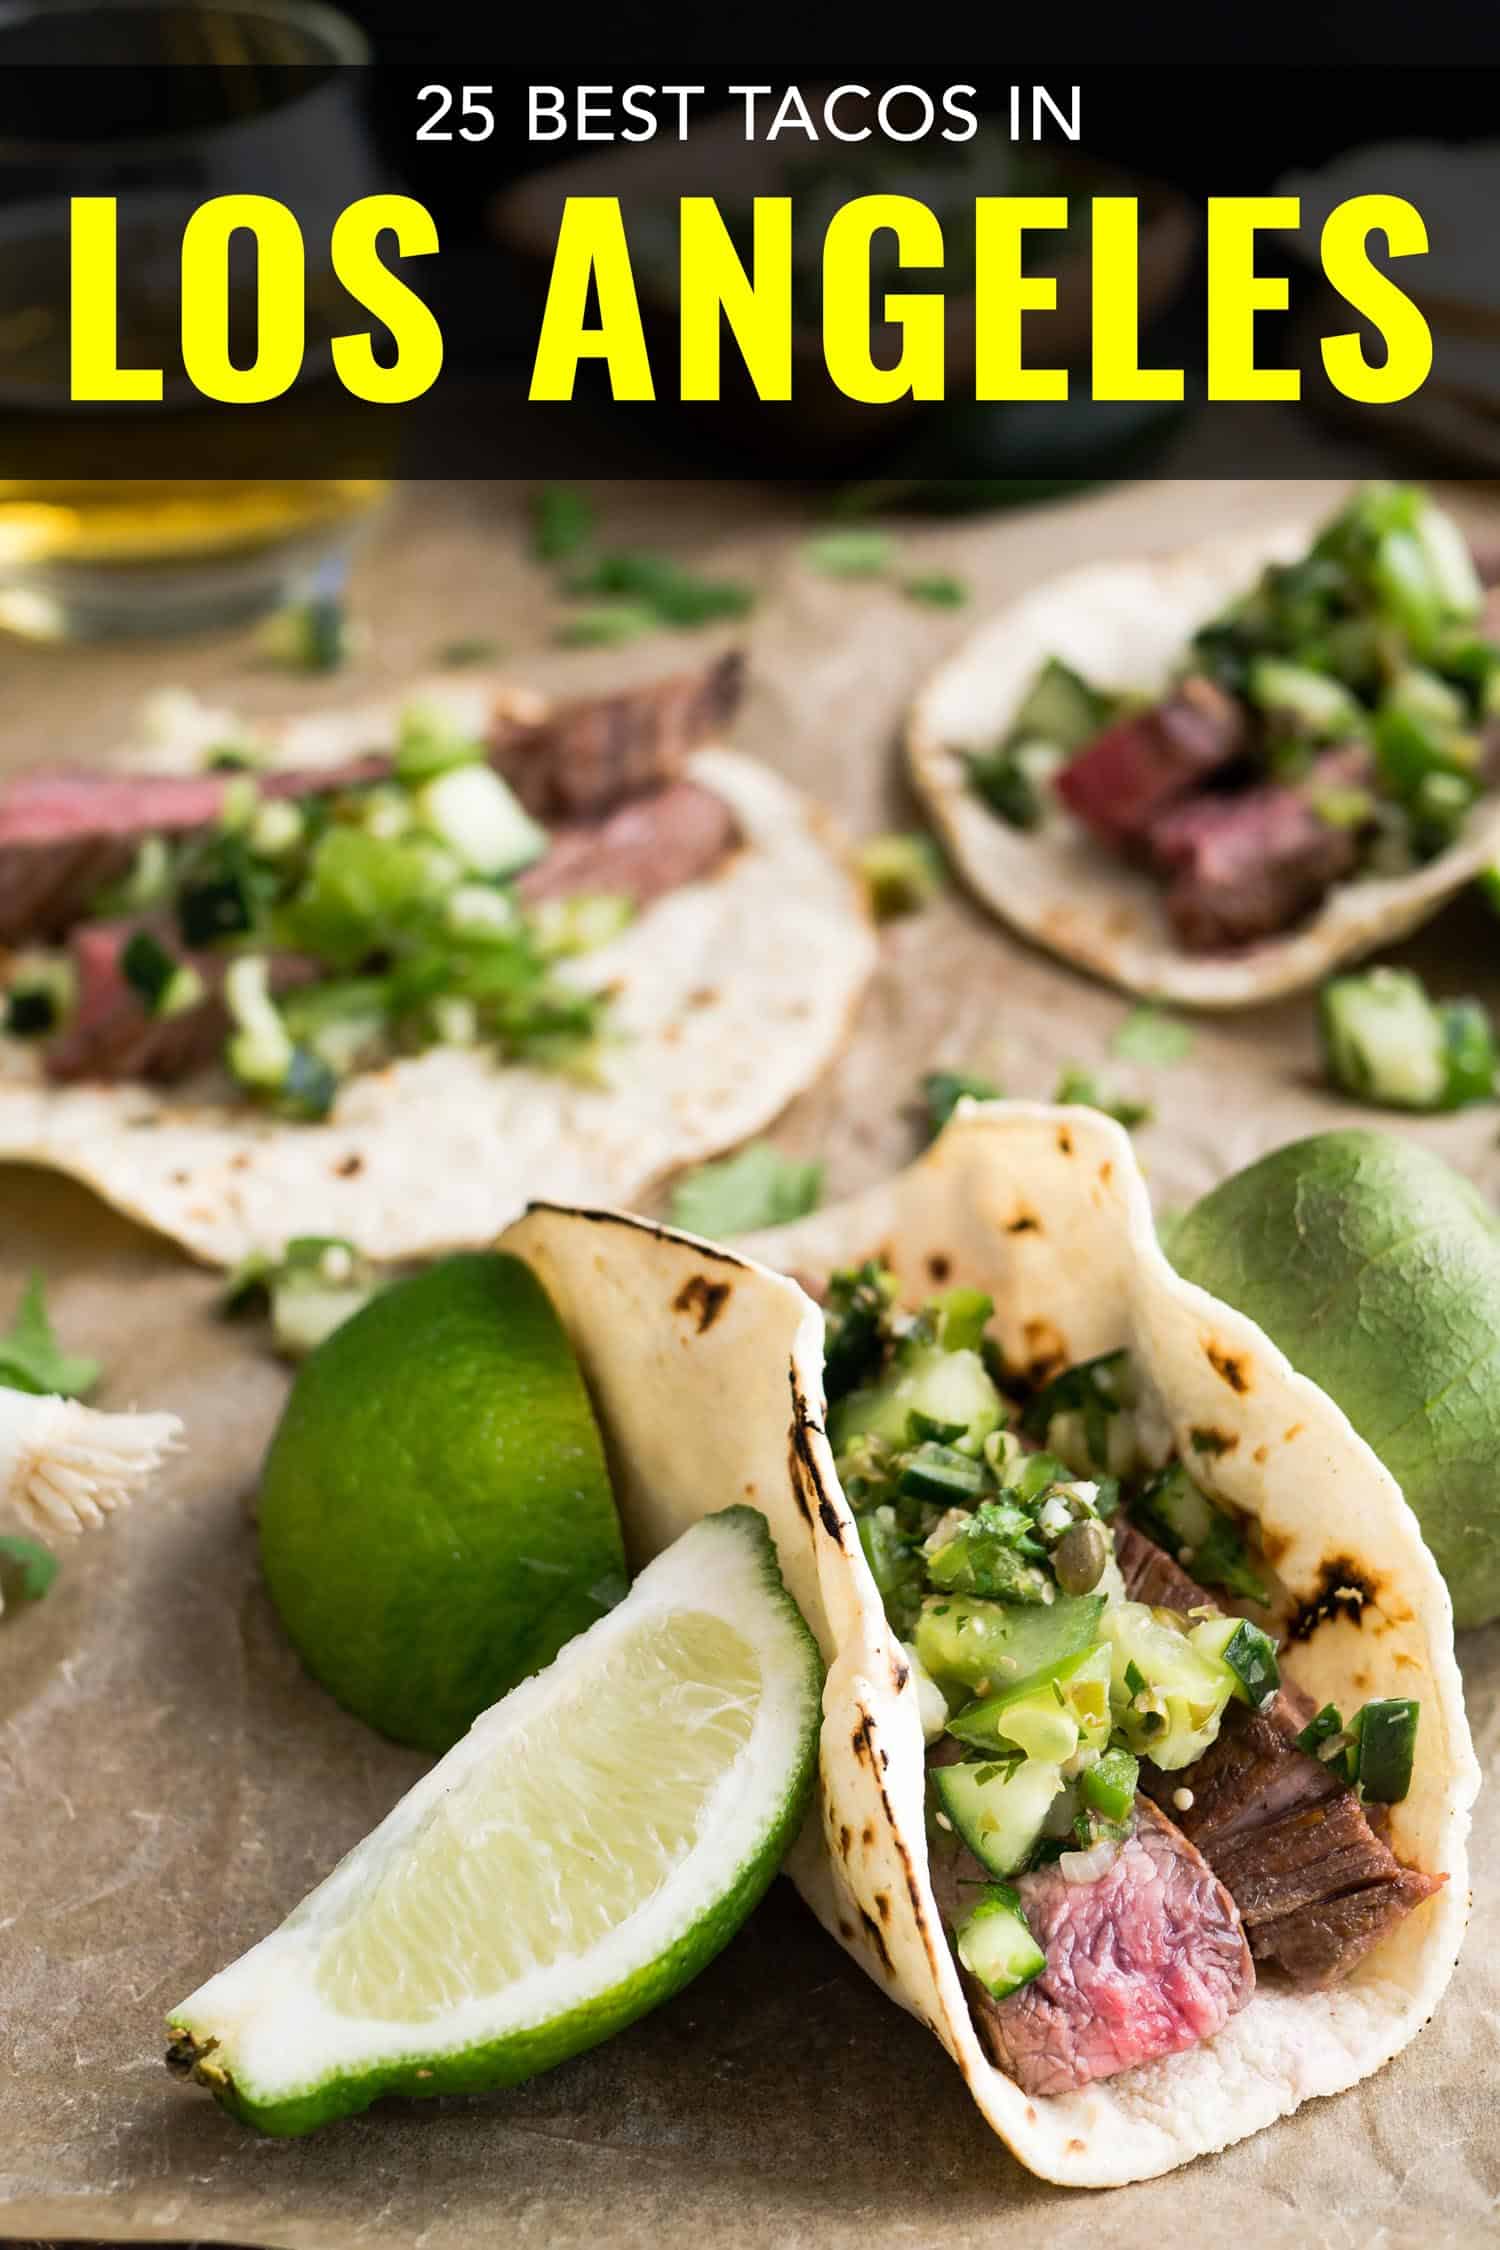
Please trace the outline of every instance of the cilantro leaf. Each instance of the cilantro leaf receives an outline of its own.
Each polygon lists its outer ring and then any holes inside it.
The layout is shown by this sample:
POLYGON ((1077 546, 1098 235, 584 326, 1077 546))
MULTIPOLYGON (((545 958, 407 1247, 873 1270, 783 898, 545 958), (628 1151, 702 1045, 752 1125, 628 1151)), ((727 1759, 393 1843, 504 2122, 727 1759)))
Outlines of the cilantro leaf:
POLYGON ((968 1097, 980 1102, 1001 1098, 1002 1089, 990 1081, 971 1074, 947 1070, 934 1070, 925 1074, 921 1082, 921 1092, 930 1138, 935 1138, 951 1119, 961 1099, 968 1097))
POLYGON ((672 1224, 712 1239, 746 1233, 799 1218, 817 1207, 821 1194, 823 1168, 820 1162, 801 1162, 784 1156, 768 1142, 753 1142, 730 1158, 701 1166, 681 1180, 672 1190, 670 1210, 672 1224))
POLYGON ((0 1386, 39 1395, 85 1396, 96 1385, 101 1371, 98 1361, 62 1352, 46 1310, 44 1284, 40 1274, 32 1274, 11 1331, 0 1337, 0 1386))
POLYGON ((722 619, 743 617, 754 605, 754 590, 740 582, 706 578, 664 556, 641 551, 607 553, 569 578, 565 589, 570 595, 590 597, 623 597, 626 603, 634 603, 661 624, 681 628, 691 628, 722 619))
POLYGON ((829 576, 842 577, 876 576, 883 572, 894 558, 895 546, 889 534, 875 529, 833 530, 810 539, 804 547, 804 556, 809 566, 829 576))
POLYGON ((1169 1066, 1183 1060, 1193 1048, 1193 1032, 1188 1026, 1151 1005, 1144 1004, 1132 1010, 1119 1027, 1112 1042, 1112 1051, 1117 1058, 1147 1065, 1169 1066))
POLYGON ((937 608, 957 608, 965 605, 968 599, 968 590, 962 581, 952 574, 940 572, 916 575, 905 582, 903 590, 909 599, 937 608))
POLYGON ((23 1602, 37 1601, 47 1595, 60 1567, 55 1556, 37 1541, 20 1535, 0 1536, 0 1581, 4 1581, 4 1592, 23 1602))
POLYGON ((595 513, 589 498, 576 488, 564 485, 546 485, 531 497, 532 549, 535 559, 546 562, 559 561, 576 552, 592 535, 595 525, 595 513))
POLYGON ((1091 1107, 1112 1118, 1128 1131, 1152 1121, 1153 1111, 1150 1104, 1121 1095, 1101 1085, 1091 1074, 1075 1065, 1068 1065, 1062 1072, 1053 1099, 1058 1104, 1091 1107))

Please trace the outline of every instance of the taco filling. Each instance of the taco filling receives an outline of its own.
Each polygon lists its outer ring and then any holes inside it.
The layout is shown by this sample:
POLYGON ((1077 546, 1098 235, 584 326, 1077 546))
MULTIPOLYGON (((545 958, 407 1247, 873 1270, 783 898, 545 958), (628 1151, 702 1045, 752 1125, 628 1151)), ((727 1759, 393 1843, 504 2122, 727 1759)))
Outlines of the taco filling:
POLYGON ((827 1298, 829 1436, 865 1557, 917 1680, 927 1745, 928 1840, 933 1888, 979 2035, 992 2060, 1030 2095, 1059 2095, 1209 2039, 1252 1998, 1258 1970, 1305 1988, 1343 1979, 1445 1877, 1402 1866, 1381 1835, 1382 1809, 1408 1794, 1420 1735, 1417 1700, 1380 1697, 1346 1713, 1314 1705, 1280 1670, 1279 1651, 1302 1628, 1253 1535, 1198 1488, 1120 1350, 1027 1388, 1003 1365, 987 1333, 993 1302, 978 1289, 949 1289, 911 1316, 897 1310, 895 1277, 873 1264, 834 1276, 827 1298))
POLYGON ((968 790, 997 818, 1018 830, 1035 829, 1057 808, 1156 882, 1177 945, 1195 954, 1223 953, 1275 937, 1313 917, 1335 886, 1363 876, 1402 878, 1458 842, 1474 803, 1500 781, 1500 643, 1487 629, 1481 580, 1459 528, 1418 488, 1382 485, 1362 490, 1293 561, 1272 563, 1245 594, 1196 630, 1175 674, 1157 696, 1117 694, 1052 658, 1034 679, 1002 744, 967 756, 968 790))
POLYGON ((740 698, 740 661, 732 656, 707 670, 615 696, 567 705, 532 725, 498 714, 486 735, 472 737, 421 706, 406 712, 395 749, 305 770, 258 768, 253 748, 226 747, 196 774, 35 771, 0 785, 0 1029, 38 1045, 51 1080, 177 1080, 219 1063, 246 1097, 286 1118, 323 1118, 348 1077, 438 1044, 486 1048, 502 1059, 579 1071, 608 1027, 610 998, 569 973, 568 960, 610 940, 641 907, 718 869, 738 843, 736 816, 721 796, 685 775, 689 755, 721 731, 740 698))

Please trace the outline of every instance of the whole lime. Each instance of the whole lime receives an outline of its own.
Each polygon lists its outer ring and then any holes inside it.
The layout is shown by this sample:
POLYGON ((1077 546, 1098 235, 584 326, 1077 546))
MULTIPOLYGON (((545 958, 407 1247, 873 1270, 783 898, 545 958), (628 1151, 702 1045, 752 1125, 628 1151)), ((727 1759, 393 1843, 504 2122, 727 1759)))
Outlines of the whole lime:
POLYGON ((1169 1253, 1180 1272, 1255 1319, 1298 1369, 1330 1395, 1400 1483, 1450 1588, 1458 1626, 1478 1626, 1500 1614, 1500 1223, 1477 1189, 1436 1156, 1396 1136, 1351 1129, 1289 1144, 1247 1168, 1204 1197, 1170 1232, 1169 1253))
POLYGON ((600 1436, 573 1351, 543 1288, 523 1261, 499 1253, 453 1257, 381 1294, 318 1347, 301 1368, 265 1464, 259 1504, 260 1549, 266 1582, 289 1637, 312 1673, 351 1711, 395 1739, 440 1752, 460 1737, 472 1720, 620 1598, 625 1586, 622 1540, 600 1436))

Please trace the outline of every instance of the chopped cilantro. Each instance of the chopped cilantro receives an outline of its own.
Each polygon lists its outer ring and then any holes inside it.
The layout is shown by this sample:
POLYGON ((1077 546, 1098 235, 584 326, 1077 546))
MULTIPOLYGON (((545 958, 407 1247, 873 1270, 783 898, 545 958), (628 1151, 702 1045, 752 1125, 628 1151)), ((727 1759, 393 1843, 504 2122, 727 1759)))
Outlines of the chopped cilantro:
POLYGON ((921 1082, 921 1094, 930 1136, 935 1138, 951 1119, 960 1101, 966 1098, 983 1101, 1002 1098, 1002 1088, 977 1075, 947 1070, 934 1070, 925 1074, 921 1082))
POLYGON ((44 1284, 40 1274, 32 1274, 10 1333, 0 1336, 0 1386, 37 1395, 85 1396, 98 1381, 101 1366, 93 1359, 65 1354, 59 1345, 46 1309, 44 1284))
POLYGON ((1154 1114, 1151 1105, 1104 1089, 1090 1073, 1070 1064, 1062 1071, 1053 1099, 1058 1104, 1091 1107, 1112 1118, 1128 1131, 1149 1122, 1154 1114))
POLYGON ((496 640, 482 636, 471 636, 452 641, 439 650, 439 661, 445 668, 461 668, 499 661, 504 653, 502 645, 496 640))
POLYGON ((888 533, 872 529, 832 530, 809 539, 804 548, 804 556, 810 567, 826 575, 840 577, 877 576, 888 567, 895 553, 894 543, 888 533))
POLYGON ((0 1535, 0 1588, 5 1596, 28 1602, 40 1600, 47 1594, 58 1573, 59 1565, 54 1555, 37 1541, 21 1535, 0 1535))
POLYGON ((791 1221, 815 1209, 820 1199, 823 1167, 819 1162, 801 1162, 784 1156, 768 1142, 754 1142, 727 1159, 701 1166, 681 1179, 672 1190, 670 1208, 672 1224, 708 1238, 728 1237, 791 1221))
POLYGON ((555 636, 560 646, 578 647, 620 645, 648 634, 656 629, 658 621, 653 611, 639 603, 617 602, 593 606, 572 612, 559 623, 555 636))
POLYGON ((909 599, 937 608, 957 608, 965 605, 968 599, 968 590, 961 580, 951 574, 934 572, 915 576, 905 581, 903 589, 909 599))
POLYGON ((621 552, 604 555, 571 576, 565 586, 570 595, 592 597, 621 597, 643 610, 659 624, 689 629, 718 620, 742 617, 754 606, 754 591, 740 582, 705 578, 666 557, 643 552, 621 552))
POLYGON ((573 554, 593 535, 596 514, 588 497, 576 488, 564 485, 546 485, 531 496, 532 550, 535 559, 545 562, 560 561, 573 554))

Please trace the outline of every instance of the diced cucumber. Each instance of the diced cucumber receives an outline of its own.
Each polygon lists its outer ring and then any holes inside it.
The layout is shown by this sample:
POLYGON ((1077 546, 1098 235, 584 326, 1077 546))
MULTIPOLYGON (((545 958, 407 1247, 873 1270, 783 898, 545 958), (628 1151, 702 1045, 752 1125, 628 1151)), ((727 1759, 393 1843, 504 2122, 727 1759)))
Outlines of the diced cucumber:
POLYGON ((925 1742, 930 1744, 941 1737, 947 1726, 947 1700, 941 1689, 924 1667, 913 1644, 904 1640, 901 1645, 910 1668, 925 1742))
POLYGON ((1129 1748, 1163 1770, 1177 1770, 1201 1756, 1217 1737, 1221 1717, 1233 1689, 1233 1677, 1224 1664, 1196 1649, 1171 1612, 1129 1602, 1106 1609, 1102 1630, 1112 1650, 1111 1700, 1116 1728, 1129 1748))
POLYGON ((1368 715, 1349 691, 1337 680, 1328 675, 1276 657, 1262 656, 1251 662, 1248 678, 1249 699, 1265 712, 1293 720, 1300 734, 1317 742, 1331 742, 1364 735, 1368 729, 1368 715))
POLYGON ((1201 1585, 1223 1588, 1241 1598, 1268 1604, 1272 1589, 1255 1567, 1246 1538, 1233 1520, 1210 1501, 1179 1462, 1150 1482, 1132 1507, 1132 1518, 1201 1585))
POLYGON ((491 877, 514 874, 540 857, 547 847, 547 834, 525 811, 505 782, 486 764, 464 764, 449 768, 417 791, 417 807, 424 823, 472 872, 491 877))
POLYGON ((1435 595, 1449 619, 1464 620, 1478 615, 1483 605, 1483 591, 1466 538, 1457 523, 1424 492, 1417 500, 1413 529, 1424 558, 1435 595))
POLYGON ((1232 1693, 1253 1708, 1262 1708, 1274 1699, 1281 1683, 1275 1641, 1253 1622, 1233 1615, 1204 1620, 1192 1628, 1188 1638, 1204 1654, 1226 1665, 1233 1677, 1232 1693))
POLYGON ((1084 1804, 1107 1820, 1118 1822, 1126 1820, 1131 1812, 1138 1786, 1139 1760, 1121 1747, 1106 1750, 1095 1765, 1086 1769, 1080 1777, 1080 1791, 1084 1804))
POLYGON ((909 1420, 915 1410, 936 1424, 955 1426, 966 1432, 965 1448, 976 1453, 983 1441, 1005 1419, 1005 1406, 977 1351, 970 1350, 945 1351, 935 1344, 904 1349, 883 1382, 852 1391, 837 1404, 830 1418, 830 1438, 837 1452, 855 1435, 869 1433, 883 1438, 900 1449, 910 1441, 909 1420))
POLYGON ((1052 744, 1069 753, 1077 749, 1104 728, 1114 710, 1114 699, 1095 689, 1076 672, 1056 658, 1047 659, 1018 707, 1008 739, 1011 745, 1032 740, 1052 744))
POLYGON ((1048 1676, 1099 1640, 1104 1597, 1061 1597, 1047 1606, 1021 1606, 956 1595, 941 1595, 926 1600, 916 1628, 916 1642, 924 1664, 937 1679, 963 1682, 985 1695, 1009 1684, 1048 1676))
POLYGON ((955 1946, 960 1962, 996 1998, 1004 1998, 1035 1978, 1045 1967, 1047 1958, 1028 1927, 1018 1894, 1011 1886, 999 1885, 987 1888, 955 1934, 955 1946))
POLYGON ((879 1506, 858 1515, 856 1522, 860 1543, 890 1621, 896 1632, 906 1634, 912 1629, 924 1591, 923 1559, 903 1534, 891 1506, 879 1506))
POLYGON ((1013 1765, 967 1763, 932 1768, 931 1777, 944 1817, 988 1872, 1000 1876, 1011 1874, 1024 1865, 1039 1840, 1048 1811, 1062 1784, 1059 1766, 1028 1759, 1013 1765))
POLYGON ((954 1446, 929 1440, 919 1444, 907 1457, 896 1484, 899 1494, 929 1501, 941 1507, 973 1506, 985 1489, 986 1477, 984 1466, 974 1455, 956 1450, 954 1446))
POLYGON ((1364 974, 1331 979, 1320 992, 1321 1027, 1328 1072, 1335 1085, 1356 1096, 1386 1106, 1420 1111, 1436 1110, 1442 1105, 1446 1076, 1441 1024, 1418 977, 1410 971, 1379 967, 1364 974))
POLYGON ((1103 1642, 1071 1657, 1053 1671, 1021 1680, 1013 1687, 969 1704, 950 1718, 949 1731, 970 1747, 985 1749, 1023 1748, 1029 1756, 1065 1762, 1079 1747, 1103 1749, 1111 1728, 1111 1651, 1103 1642))

